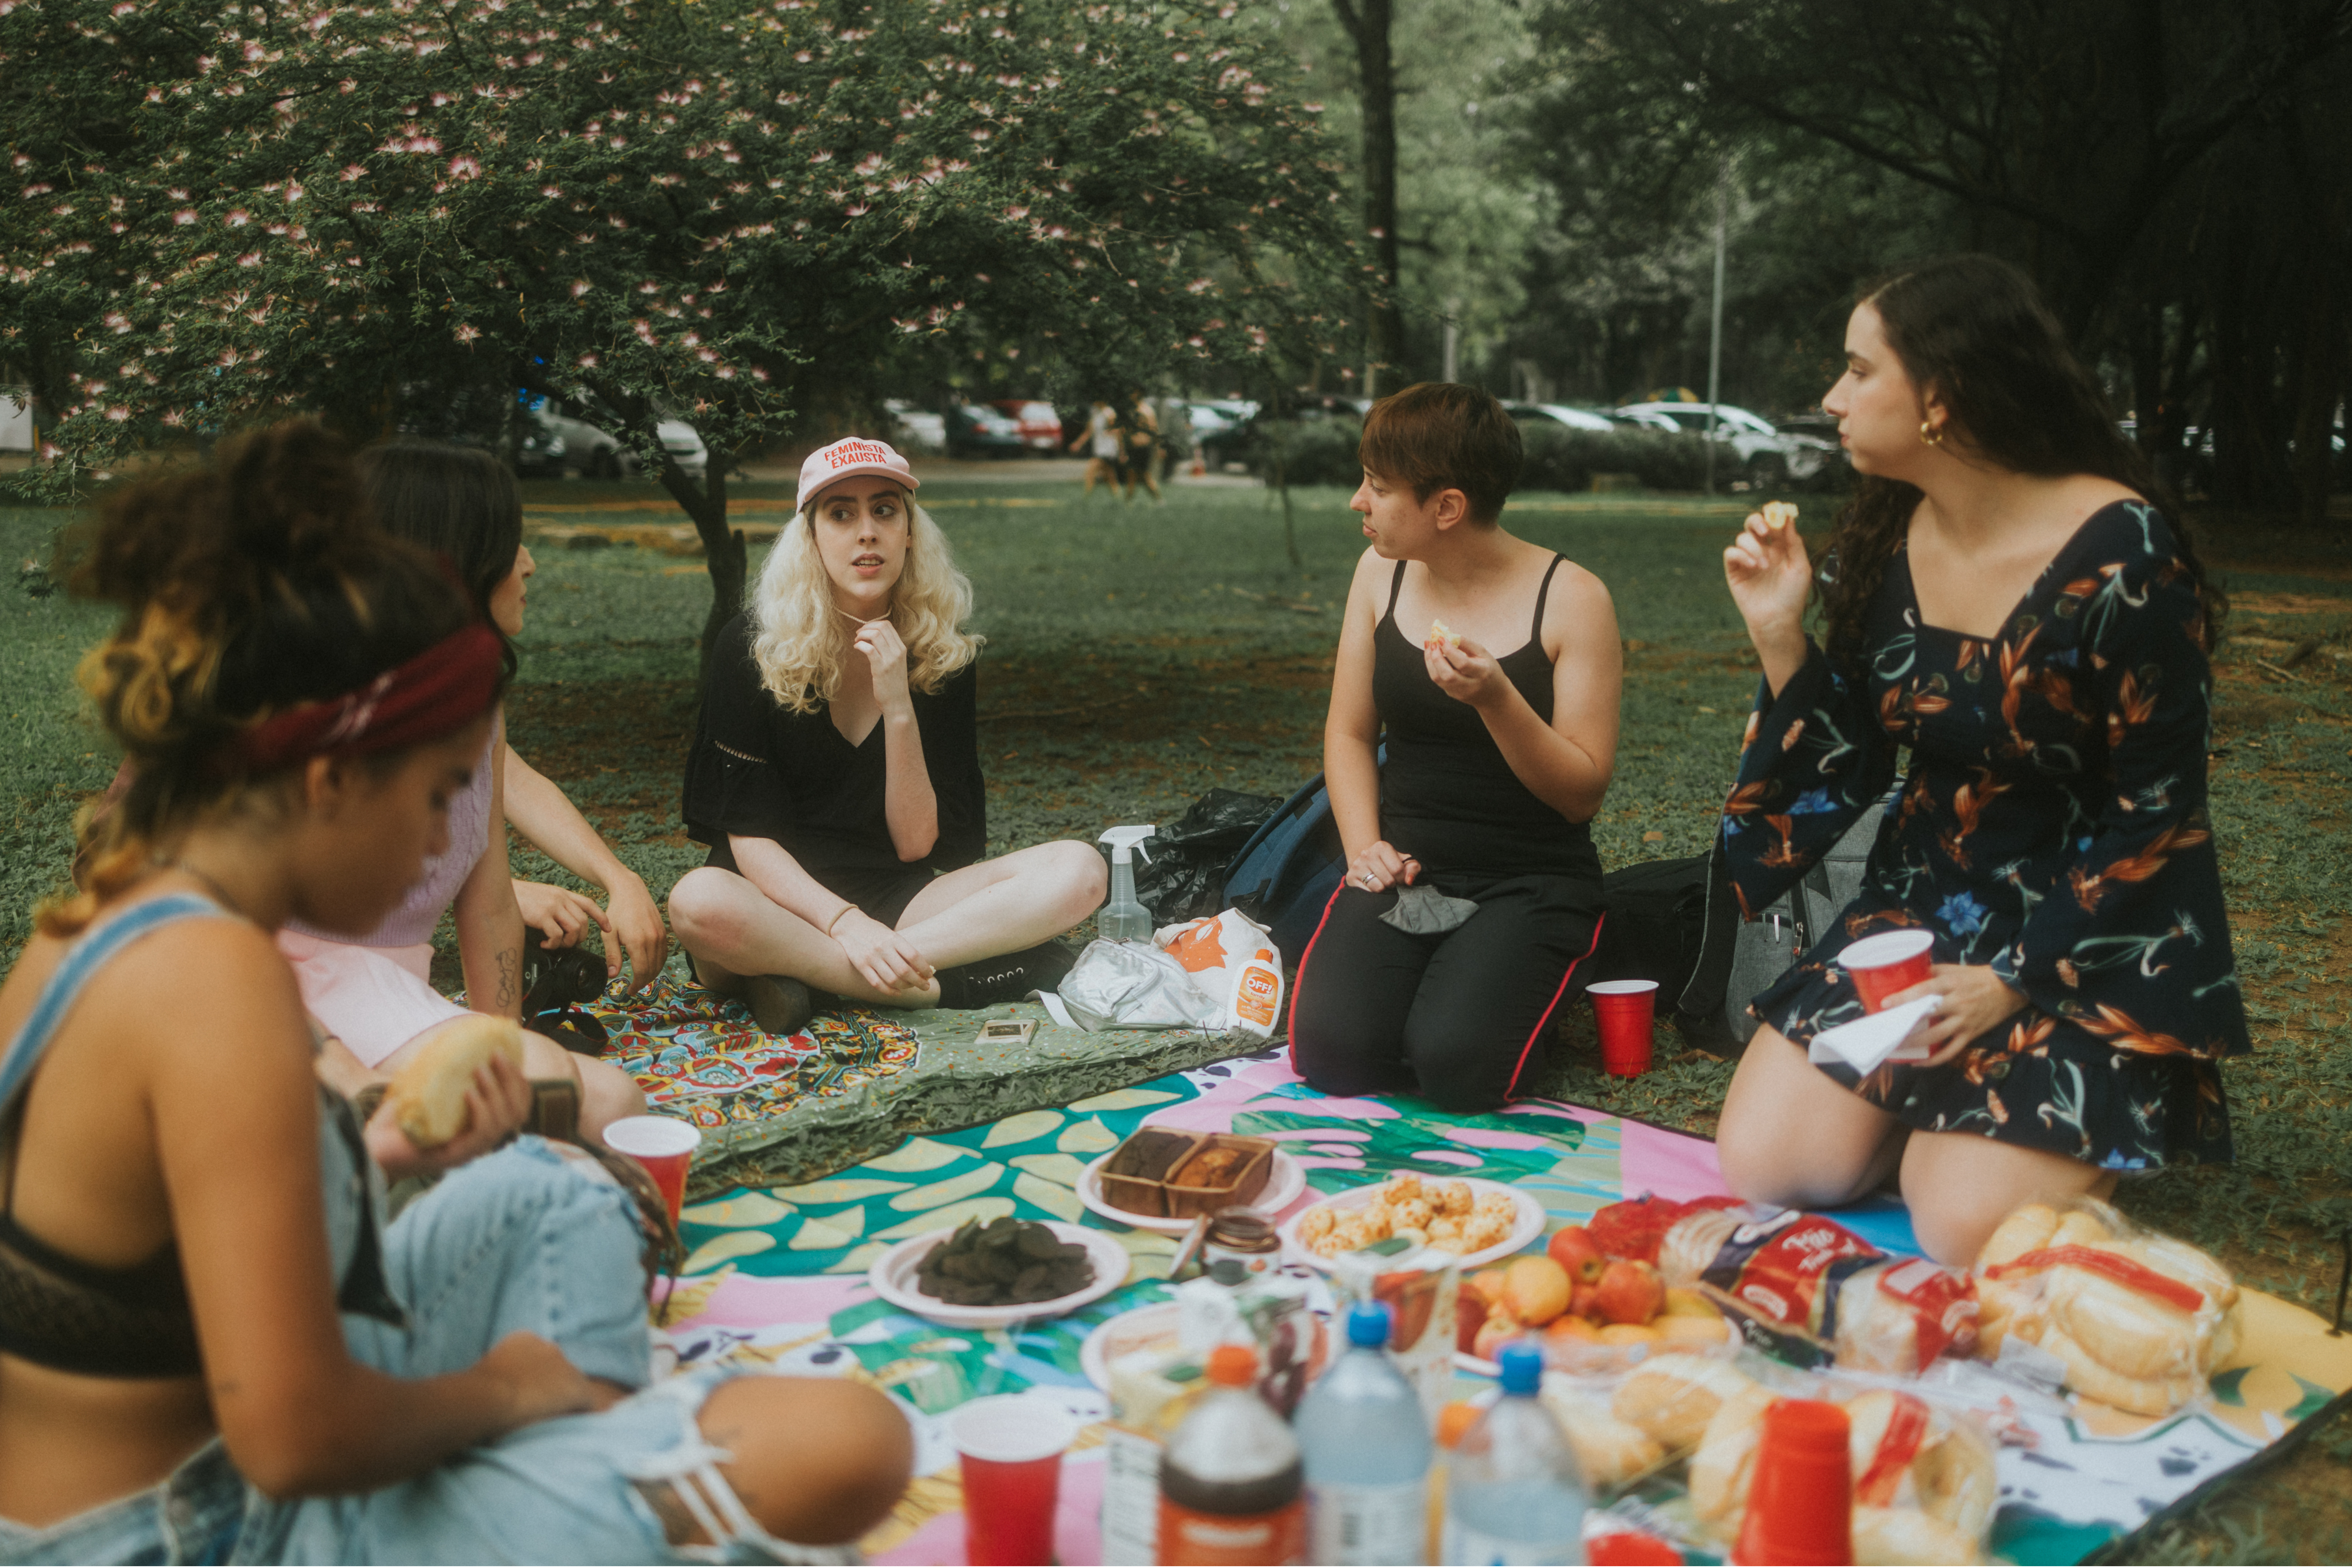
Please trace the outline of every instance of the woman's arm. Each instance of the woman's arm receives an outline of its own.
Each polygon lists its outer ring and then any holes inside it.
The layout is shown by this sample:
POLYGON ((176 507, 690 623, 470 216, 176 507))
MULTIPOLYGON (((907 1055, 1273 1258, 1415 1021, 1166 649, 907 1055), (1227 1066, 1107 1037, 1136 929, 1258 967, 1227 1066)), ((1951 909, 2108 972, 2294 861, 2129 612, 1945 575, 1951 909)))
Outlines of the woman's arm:
MULTIPOLYGON (((611 906, 609 923, 633 968, 633 988, 648 982, 667 957, 667 939, 661 915, 643 879, 623 863, 563 792, 508 746, 501 747, 505 770, 502 785, 507 821, 540 850, 572 873, 605 891, 611 906)), ((621 952, 607 944, 608 975, 619 975, 621 952)))
POLYGON ((1377 748, 1381 726, 1373 695, 1374 634, 1379 617, 1380 591, 1394 567, 1368 548, 1360 559, 1346 606, 1325 729, 1324 772, 1336 825, 1339 829, 1349 883, 1373 890, 1412 879, 1414 862, 1383 840, 1380 820, 1380 778, 1377 748))
POLYGON ((265 1491, 279 1497, 361 1491, 413 1477, 462 1449, 530 1422, 589 1406, 590 1386, 552 1345, 531 1335, 512 1335, 464 1372, 410 1381, 374 1373, 348 1355, 338 1316, 320 1184, 318 1102, 308 1032, 290 977, 266 936, 247 925, 206 921, 152 938, 119 960, 89 1023, 128 1045, 126 1102, 153 1123, 155 1158, 192 1301, 214 1416, 237 1469, 265 1491), (148 998, 167 992, 175 999, 168 1021, 158 1019, 148 998))
POLYGON ((1423 650, 1430 674, 1442 690, 1475 708, 1514 773, 1531 792, 1570 821, 1584 822, 1597 812, 1612 776, 1622 682, 1622 653, 1611 597, 1598 579, 1571 563, 1557 575, 1543 632, 1555 641, 1553 719, 1547 725, 1499 668, 1495 657, 1465 639, 1459 647, 1435 643, 1423 650))
POLYGON ((472 1010, 519 1019, 521 1001, 522 920, 515 897, 508 857, 503 796, 505 747, 500 718, 500 743, 491 747, 493 779, 488 846, 455 895, 454 915, 468 1004, 472 1010))
POLYGON ((862 624, 853 639, 854 648, 867 659, 875 694, 881 707, 886 764, 885 812, 894 849, 901 862, 913 862, 929 857, 938 841, 940 831, 938 803, 929 774, 908 682, 907 650, 895 627, 886 619, 862 624))

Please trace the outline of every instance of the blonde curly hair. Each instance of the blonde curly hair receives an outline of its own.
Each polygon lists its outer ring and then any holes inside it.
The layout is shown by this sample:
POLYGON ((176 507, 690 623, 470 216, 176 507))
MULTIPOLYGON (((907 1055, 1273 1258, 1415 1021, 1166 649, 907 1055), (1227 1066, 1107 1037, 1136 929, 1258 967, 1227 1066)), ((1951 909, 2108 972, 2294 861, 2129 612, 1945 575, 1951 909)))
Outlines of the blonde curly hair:
MULTIPOLYGON (((793 525, 783 528, 772 546, 749 599, 753 628, 752 652, 766 690, 789 711, 804 714, 821 711, 838 693, 852 629, 833 604, 831 582, 816 546, 814 499, 793 525)), ((905 495, 910 530, 904 569, 893 592, 889 619, 908 648, 909 687, 934 695, 949 676, 974 661, 984 640, 961 630, 972 609, 971 583, 956 567, 945 535, 921 507, 905 495)))

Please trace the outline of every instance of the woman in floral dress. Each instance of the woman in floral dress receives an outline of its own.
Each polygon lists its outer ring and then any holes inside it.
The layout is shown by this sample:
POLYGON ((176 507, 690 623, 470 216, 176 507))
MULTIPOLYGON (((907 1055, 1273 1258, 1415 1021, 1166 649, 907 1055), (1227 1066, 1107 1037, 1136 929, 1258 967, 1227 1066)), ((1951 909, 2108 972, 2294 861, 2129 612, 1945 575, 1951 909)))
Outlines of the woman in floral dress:
POLYGON ((1995 1224, 2020 1203, 2107 1192, 2120 1171, 2231 1156, 2219 1060, 2249 1051, 2207 806, 2210 642, 2221 607, 2177 518, 2027 278, 1998 260, 1961 256, 1896 276, 1854 308, 1846 337, 1848 370, 1825 400, 1861 479, 1820 571, 1825 647, 1802 631, 1812 570, 1795 528, 1753 516, 1726 554, 1727 578, 1762 661, 1764 682, 1723 827, 1736 892, 1751 917, 1796 881, 1910 765, 1874 842, 1860 894, 1793 967, 1751 1003, 1762 1025, 1737 1071, 1719 1128, 1723 1171, 1740 1196, 1805 1207, 1855 1199, 1896 1173, 1925 1249, 1948 1263, 1971 1258, 1995 1224), (1906 927, 1933 934, 1931 979, 1889 999, 1944 998, 1914 1037, 1931 1055, 1861 1076, 1842 1062, 1809 1063, 1811 1037, 1863 1013, 1838 953, 1860 936, 1906 927))

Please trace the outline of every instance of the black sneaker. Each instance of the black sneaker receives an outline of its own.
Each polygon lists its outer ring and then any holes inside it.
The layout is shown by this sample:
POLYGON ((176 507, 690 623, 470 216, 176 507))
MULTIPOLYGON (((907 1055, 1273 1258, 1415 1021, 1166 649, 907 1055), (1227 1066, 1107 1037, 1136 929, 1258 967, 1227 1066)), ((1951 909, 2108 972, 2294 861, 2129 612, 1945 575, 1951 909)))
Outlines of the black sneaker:
POLYGON ((741 996, 761 1030, 769 1035, 782 1036, 797 1032, 806 1026, 814 1009, 811 991, 803 983, 785 976, 766 975, 749 977, 742 982, 741 996))
POLYGON ((1024 951, 956 966, 938 971, 941 1009, 971 1010, 1022 999, 1031 992, 1054 990, 1076 965, 1077 955, 1066 944, 1055 938, 1024 951))

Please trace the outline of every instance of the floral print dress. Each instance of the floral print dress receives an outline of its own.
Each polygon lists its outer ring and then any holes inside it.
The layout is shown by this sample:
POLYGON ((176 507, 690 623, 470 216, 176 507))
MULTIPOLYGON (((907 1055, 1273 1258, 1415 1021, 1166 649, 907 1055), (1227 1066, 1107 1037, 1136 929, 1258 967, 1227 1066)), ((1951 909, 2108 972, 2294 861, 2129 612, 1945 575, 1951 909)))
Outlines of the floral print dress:
POLYGON ((1820 1069, 1919 1131, 1972 1133, 2120 1170, 2231 1157, 2228 1117, 2217 1062, 2251 1050, 2229 937, 2207 800, 2210 680, 2202 604, 2162 514, 2144 503, 2116 502, 2087 518, 1988 642, 1923 623, 1905 549, 1890 560, 1866 623, 1867 669, 1839 669, 1816 647, 1777 699, 1761 692, 1723 825, 1728 869, 1744 912, 1752 917, 1801 877, 1895 779, 1898 748, 1910 748, 1910 769, 1878 832, 1858 897, 1789 972, 1752 1000, 1751 1011, 1801 1048, 1817 1031, 1861 1017, 1861 1001, 1835 956, 1860 936, 1905 927, 1932 932, 1936 963, 1990 966, 2029 1005, 1940 1066, 1885 1064, 1864 1079, 1837 1061, 1820 1069))

